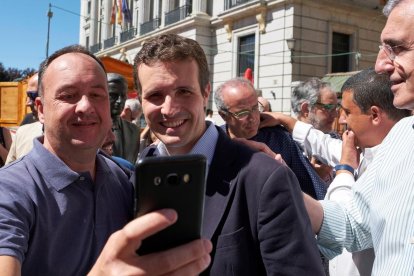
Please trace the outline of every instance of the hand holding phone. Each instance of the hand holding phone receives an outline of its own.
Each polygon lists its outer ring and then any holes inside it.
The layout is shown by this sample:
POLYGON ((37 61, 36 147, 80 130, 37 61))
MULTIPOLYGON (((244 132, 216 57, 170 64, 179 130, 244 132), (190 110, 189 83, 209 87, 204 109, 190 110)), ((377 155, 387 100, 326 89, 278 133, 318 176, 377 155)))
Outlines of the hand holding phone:
POLYGON ((176 223, 154 235, 149 237, 142 241, 142 244, 137 253, 142 255, 163 250, 183 244, 191 241, 200 238, 203 214, 206 180, 206 158, 202 155, 185 155, 173 156, 151 157, 145 158, 139 161, 136 168, 136 215, 140 216, 152 211, 167 208, 175 209, 178 215, 178 219, 176 223))

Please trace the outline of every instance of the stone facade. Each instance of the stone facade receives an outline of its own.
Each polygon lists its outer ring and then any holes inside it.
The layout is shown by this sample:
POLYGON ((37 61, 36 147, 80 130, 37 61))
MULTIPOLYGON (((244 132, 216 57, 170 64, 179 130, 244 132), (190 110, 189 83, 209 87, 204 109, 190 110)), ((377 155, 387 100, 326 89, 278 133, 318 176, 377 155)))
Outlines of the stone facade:
MULTIPOLYGON (((252 66, 254 86, 261 90, 264 97, 270 100, 274 111, 290 112, 290 95, 293 85, 299 81, 315 76, 320 77, 332 72, 338 66, 346 71, 354 71, 374 66, 377 53, 381 30, 385 23, 385 18, 382 14, 382 1, 371 0, 219 0, 127 0, 132 14, 132 23, 110 24, 112 0, 81 0, 80 44, 87 46, 98 56, 107 56, 131 62, 144 41, 151 36, 164 33, 176 33, 196 40, 201 44, 207 55, 211 71, 210 77, 213 89, 226 80, 241 74, 239 69, 242 47, 247 47, 249 52, 248 61, 252 66), (335 55, 335 45, 344 46, 348 51, 335 55), (294 39, 294 48, 290 50, 287 43, 287 39, 294 39), (341 60, 334 60, 336 56, 343 56, 341 60)), ((215 109, 214 103, 210 105, 215 109)))

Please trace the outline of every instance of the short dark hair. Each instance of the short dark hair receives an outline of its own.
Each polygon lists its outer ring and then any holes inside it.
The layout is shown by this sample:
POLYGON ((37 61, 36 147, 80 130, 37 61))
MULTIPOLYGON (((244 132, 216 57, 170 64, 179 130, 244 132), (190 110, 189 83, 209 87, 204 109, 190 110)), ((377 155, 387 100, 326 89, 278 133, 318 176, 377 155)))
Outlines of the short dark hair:
POLYGON ((38 78, 38 92, 40 97, 43 98, 43 85, 42 87, 43 76, 49 65, 57 58, 65 54, 72 53, 77 53, 84 54, 91 57, 101 66, 106 74, 106 70, 102 62, 94 55, 84 47, 80 45, 70 45, 58 50, 51 55, 42 62, 39 67, 38 78))
POLYGON ((361 71, 349 78, 343 85, 341 89, 341 92, 349 91, 353 93, 353 100, 363 113, 367 113, 372 106, 378 106, 386 113, 390 119, 397 121, 405 117, 409 116, 411 111, 403 109, 399 109, 394 106, 393 103, 394 96, 391 90, 391 82, 387 74, 377 74, 373 68, 369 68, 361 71))
POLYGON ((141 49, 137 54, 134 60, 134 81, 135 87, 139 93, 141 99, 142 94, 142 88, 138 76, 138 68, 141 63, 150 66, 157 62, 168 62, 181 61, 189 59, 194 59, 198 66, 198 78, 201 91, 204 96, 204 90, 209 82, 209 70, 206 56, 200 45, 194 40, 174 34, 164 34, 148 39, 143 45, 141 49))

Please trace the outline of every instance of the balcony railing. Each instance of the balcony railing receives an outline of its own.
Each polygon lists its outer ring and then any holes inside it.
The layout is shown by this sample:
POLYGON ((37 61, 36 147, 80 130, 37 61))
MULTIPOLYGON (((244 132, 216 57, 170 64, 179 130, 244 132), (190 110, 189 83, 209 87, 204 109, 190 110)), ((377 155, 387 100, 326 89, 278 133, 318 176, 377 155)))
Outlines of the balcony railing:
POLYGON ((136 33, 136 28, 132 28, 130 29, 120 33, 120 41, 121 43, 126 41, 130 40, 135 37, 136 33))
POLYGON ((225 10, 227 10, 237 6, 240 5, 250 2, 254 1, 256 0, 225 0, 225 10))
POLYGON ((140 26, 140 35, 143 35, 150 32, 154 30, 160 26, 160 18, 155 18, 151 20, 143 23, 140 26))
POLYGON ((90 46, 89 50, 93 53, 95 54, 96 53, 100 51, 102 46, 102 45, 101 43, 97 43, 97 44, 90 46))
POLYGON ((114 46, 116 41, 117 36, 116 38, 116 36, 109 38, 105 40, 104 41, 104 49, 106 49, 114 46))
POLYGON ((192 10, 192 6, 190 5, 184 5, 166 13, 165 14, 165 25, 169 25, 179 21, 185 18, 191 14, 192 10))

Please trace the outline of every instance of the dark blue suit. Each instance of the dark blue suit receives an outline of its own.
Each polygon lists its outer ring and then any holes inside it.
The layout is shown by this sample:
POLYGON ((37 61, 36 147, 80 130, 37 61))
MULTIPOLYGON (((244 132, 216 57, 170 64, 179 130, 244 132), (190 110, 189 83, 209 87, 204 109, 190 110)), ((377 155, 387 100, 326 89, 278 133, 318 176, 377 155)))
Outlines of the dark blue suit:
POLYGON ((208 174, 202 236, 208 238, 213 242, 212 263, 204 274, 220 275, 324 275, 319 254, 304 205, 299 185, 295 176, 287 166, 282 165, 266 155, 255 151, 232 140, 219 128, 219 136, 214 155, 208 174))
MULTIPOLYGON (((299 181, 302 191, 314 198, 319 200, 324 199, 327 189, 327 185, 319 176, 313 168, 308 159, 303 154, 301 149, 293 139, 290 133, 286 129, 281 126, 277 126, 273 127, 270 127, 259 129, 257 134, 249 140, 265 143, 273 152, 280 154, 286 163, 295 174, 299 181)), ((223 126, 225 130, 226 125, 223 126)))

